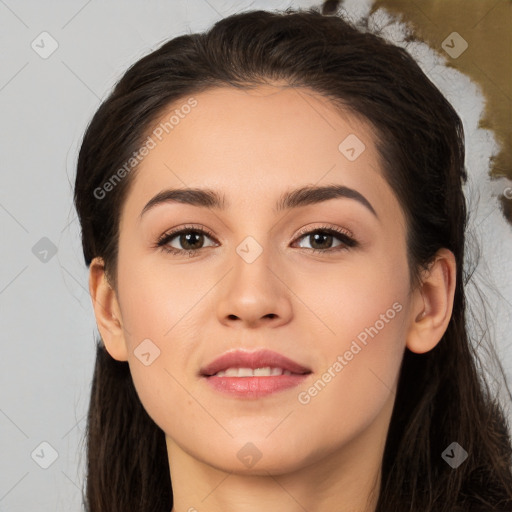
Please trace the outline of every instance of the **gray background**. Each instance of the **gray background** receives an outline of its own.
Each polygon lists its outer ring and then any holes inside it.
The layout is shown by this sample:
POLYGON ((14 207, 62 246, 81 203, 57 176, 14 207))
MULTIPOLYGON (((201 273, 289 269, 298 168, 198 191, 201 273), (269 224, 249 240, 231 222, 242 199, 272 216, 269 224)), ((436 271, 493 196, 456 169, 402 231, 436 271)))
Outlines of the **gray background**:
MULTIPOLYGON (((235 1, 207 0, 144 2, 55 1, 51 2, 0 0, 0 170, 1 174, 0 211, 2 262, 0 269, 0 300, 2 344, 0 363, 0 512, 53 511, 80 511, 85 462, 82 438, 93 370, 96 326, 87 285, 88 273, 82 258, 78 222, 72 204, 72 188, 79 145, 86 125, 115 82, 130 65, 166 40, 180 34, 203 30, 222 17, 237 11, 259 8, 309 7, 320 3, 312 1, 235 1), (46 60, 31 47, 39 41, 40 52, 47 51, 51 43, 49 37, 39 35, 47 31, 59 46, 46 60), (42 442, 50 443, 58 458, 46 469, 40 467, 52 462, 52 449, 42 442)), ((502 359, 508 375, 512 377, 512 359, 510 326, 500 322, 496 310, 491 318, 498 326, 502 359)), ((501 291, 504 303, 510 305, 512 294, 509 287, 501 291)), ((489 199, 492 213, 497 214, 496 203, 489 199)), ((511 233, 503 228, 503 237, 511 233)))

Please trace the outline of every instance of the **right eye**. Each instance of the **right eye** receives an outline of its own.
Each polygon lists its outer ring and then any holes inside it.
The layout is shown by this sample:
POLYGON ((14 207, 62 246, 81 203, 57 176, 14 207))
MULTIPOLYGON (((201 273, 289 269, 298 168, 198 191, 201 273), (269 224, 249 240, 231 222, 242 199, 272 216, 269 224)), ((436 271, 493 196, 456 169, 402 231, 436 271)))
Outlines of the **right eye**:
POLYGON ((203 247, 197 247, 198 245, 202 245, 205 235, 210 238, 213 238, 212 233, 202 228, 196 228, 192 226, 186 226, 186 227, 167 232, 158 239, 156 246, 161 248, 164 251, 176 255, 187 253, 189 257, 195 256, 203 247), (182 249, 171 246, 170 243, 175 239, 184 248, 182 249))

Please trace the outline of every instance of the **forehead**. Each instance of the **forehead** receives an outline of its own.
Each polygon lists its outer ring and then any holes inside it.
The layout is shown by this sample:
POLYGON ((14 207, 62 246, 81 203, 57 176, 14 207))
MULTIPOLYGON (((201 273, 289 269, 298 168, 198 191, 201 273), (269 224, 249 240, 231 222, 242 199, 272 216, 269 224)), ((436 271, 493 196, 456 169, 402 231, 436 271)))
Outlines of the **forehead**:
POLYGON ((354 114, 340 112, 328 99, 308 89, 274 85, 264 85, 249 90, 230 87, 218 87, 177 100, 165 110, 147 134, 151 138, 153 147, 139 164, 128 200, 142 210, 146 201, 165 188, 205 187, 222 191, 229 206, 243 203, 249 207, 257 197, 259 202, 266 198, 275 200, 283 191, 305 185, 319 185, 327 183, 338 183, 358 190, 373 203, 397 209, 392 192, 382 176, 372 125, 354 114))

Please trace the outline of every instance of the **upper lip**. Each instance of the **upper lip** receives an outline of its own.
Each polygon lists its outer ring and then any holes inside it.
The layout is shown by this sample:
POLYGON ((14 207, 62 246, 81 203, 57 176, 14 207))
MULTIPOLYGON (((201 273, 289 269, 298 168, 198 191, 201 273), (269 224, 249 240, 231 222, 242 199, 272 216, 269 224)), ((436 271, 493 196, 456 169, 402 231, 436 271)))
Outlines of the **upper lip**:
POLYGON ((238 350, 225 353, 211 362, 200 370, 201 375, 206 376, 211 376, 221 371, 231 368, 249 368, 254 369, 267 367, 282 368, 296 374, 312 373, 310 369, 276 352, 264 349, 250 352, 238 350))

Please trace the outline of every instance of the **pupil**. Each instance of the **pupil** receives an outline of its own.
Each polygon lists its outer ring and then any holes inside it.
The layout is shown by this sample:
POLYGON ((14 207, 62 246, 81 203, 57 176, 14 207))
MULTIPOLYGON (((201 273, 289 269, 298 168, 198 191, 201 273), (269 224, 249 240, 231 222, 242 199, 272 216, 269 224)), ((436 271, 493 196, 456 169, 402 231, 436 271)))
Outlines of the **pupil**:
MULTIPOLYGON (((180 242, 185 249, 188 248, 185 246, 190 245, 194 246, 194 243, 190 244, 189 242, 189 238, 192 237, 200 237, 204 236, 198 233, 188 233, 190 234, 182 235, 181 239, 182 238, 180 242)), ((190 247, 192 249, 197 247, 190 247)))
MULTIPOLYGON (((326 239, 328 240, 326 241, 331 241, 332 239, 332 235, 327 235, 319 233, 317 233, 313 235, 312 236, 314 240, 314 241, 312 244, 313 248, 316 243, 316 238, 318 237, 322 237, 326 239)), ((320 245, 322 245, 321 243, 320 245)))

